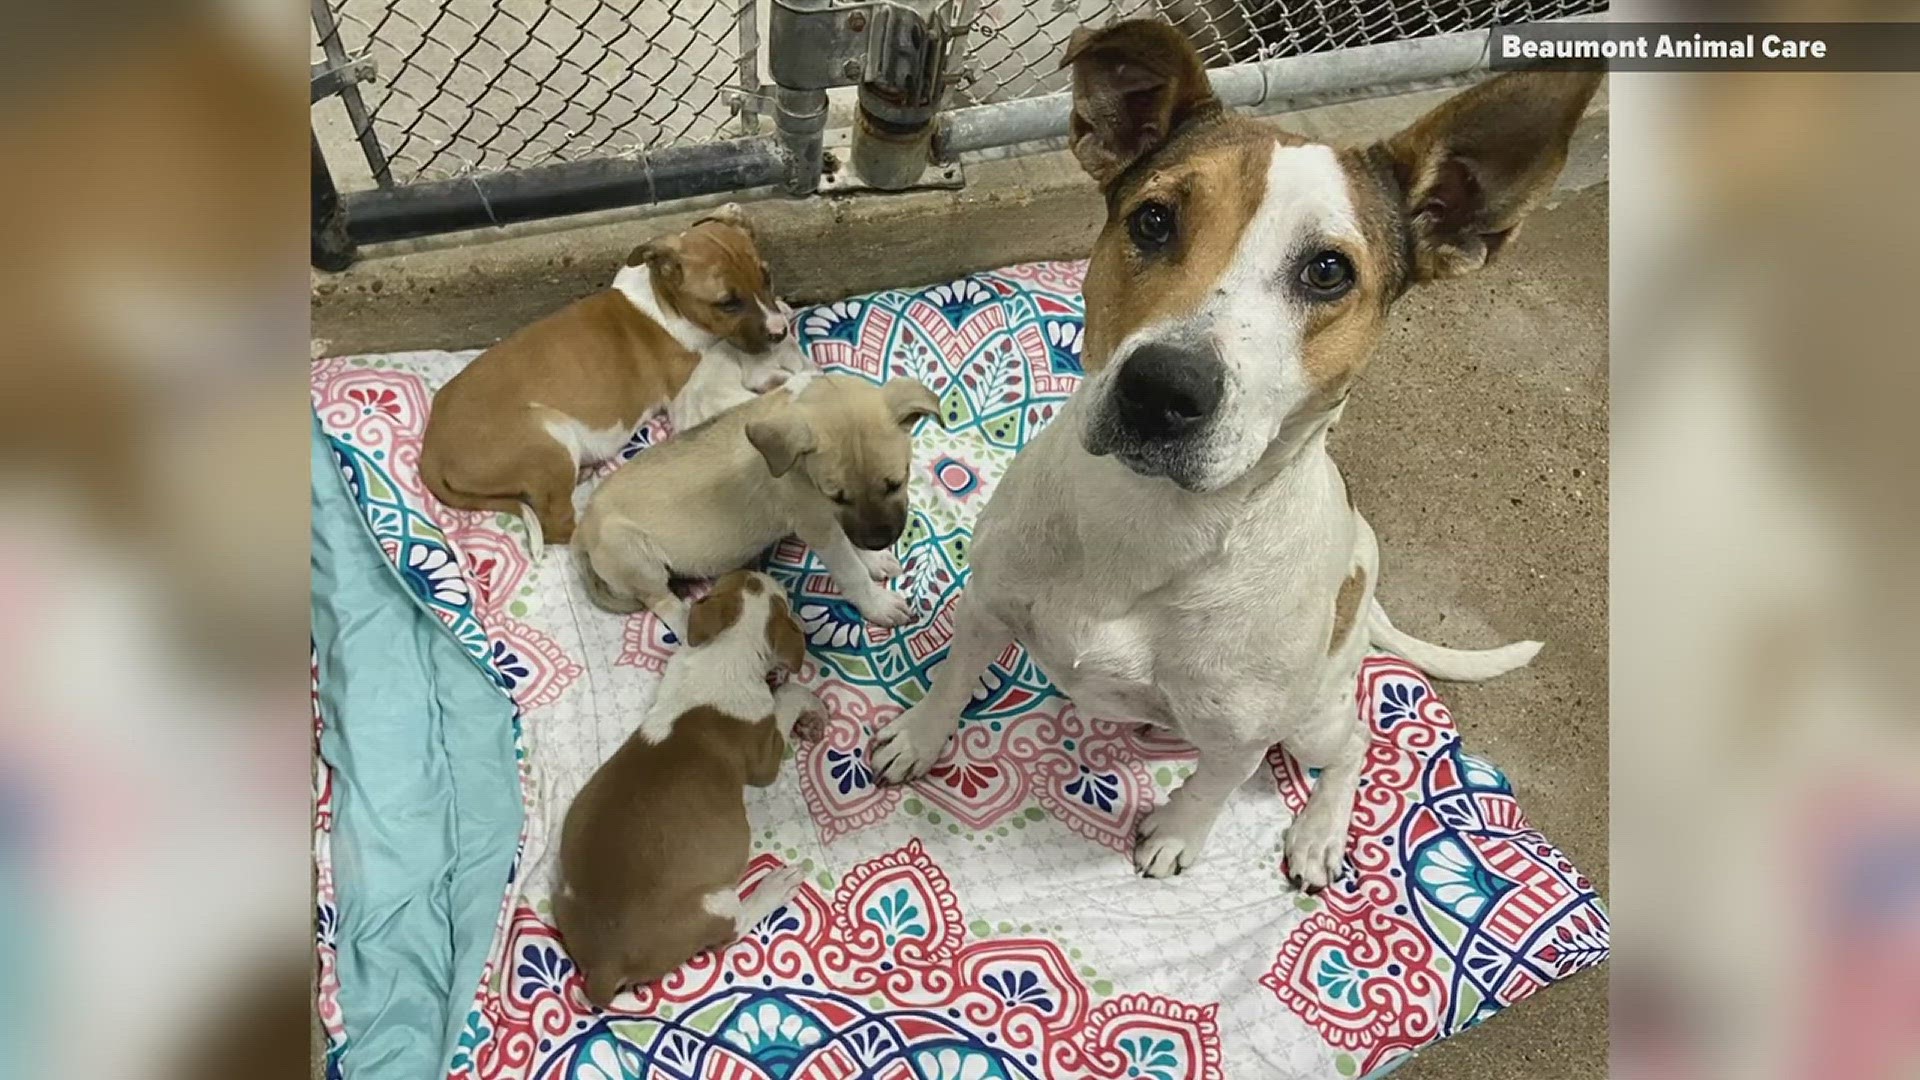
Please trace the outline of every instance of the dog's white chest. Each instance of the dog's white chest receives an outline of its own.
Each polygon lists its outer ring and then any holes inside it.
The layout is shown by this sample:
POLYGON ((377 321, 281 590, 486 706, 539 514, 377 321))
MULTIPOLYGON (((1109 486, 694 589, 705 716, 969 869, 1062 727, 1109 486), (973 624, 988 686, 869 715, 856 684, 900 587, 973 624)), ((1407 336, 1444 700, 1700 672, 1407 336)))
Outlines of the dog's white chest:
POLYGON ((1156 684, 1156 648, 1150 621, 1132 616, 1094 620, 1068 606, 1041 601, 1029 608, 1029 618, 1021 639, 1036 662, 1083 713, 1106 719, 1171 723, 1171 711, 1163 691, 1156 684))
POLYGON ((633 435, 634 426, 617 424, 601 429, 593 428, 574 418, 557 414, 550 414, 544 425, 549 435, 569 453, 576 467, 602 462, 615 456, 633 435))

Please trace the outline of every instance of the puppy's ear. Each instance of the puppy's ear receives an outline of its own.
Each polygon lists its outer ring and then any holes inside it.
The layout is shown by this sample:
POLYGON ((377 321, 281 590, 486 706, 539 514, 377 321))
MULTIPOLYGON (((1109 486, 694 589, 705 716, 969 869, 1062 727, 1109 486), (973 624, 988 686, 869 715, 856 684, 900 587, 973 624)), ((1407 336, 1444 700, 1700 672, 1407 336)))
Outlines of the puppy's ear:
POLYGON ((1415 265, 1408 270, 1411 282, 1432 280, 1465 274, 1493 261, 1532 209, 1548 193, 1566 161, 1571 135, 1602 80, 1599 72, 1510 72, 1486 81, 1447 100, 1405 130, 1368 151, 1367 159, 1390 172, 1412 230, 1415 265))
POLYGON ((696 225, 706 221, 718 221, 732 226, 741 230, 757 241, 757 237, 751 221, 742 207, 737 202, 729 202, 695 222, 696 225))
POLYGON ((747 439, 763 456, 772 475, 779 478, 789 472, 802 456, 816 449, 814 433, 804 418, 795 410, 787 409, 769 418, 747 423, 745 431, 747 439))
POLYGON ((738 589, 717 589, 692 605, 689 616, 687 645, 697 647, 708 643, 735 623, 741 614, 743 602, 738 589))
POLYGON ((682 244, 679 236, 669 236, 654 239, 635 248, 626 261, 626 265, 630 267, 645 265, 656 274, 669 281, 678 281, 682 273, 682 244))
POLYGON ((940 402, 931 390, 917 380, 906 377, 900 377, 888 381, 882 389, 887 405, 896 424, 909 432, 920 418, 930 416, 940 420, 940 402))
POLYGON ((1061 63, 1074 69, 1069 145, 1085 171, 1104 188, 1137 161, 1166 141, 1189 118, 1220 113, 1221 107, 1210 86, 1202 62, 1186 36, 1167 23, 1147 18, 1119 22, 1098 30, 1080 27, 1071 37, 1061 63))
POLYGON ((796 676, 800 674, 804 666, 807 642, 803 629, 792 613, 789 604, 775 602, 769 608, 768 633, 774 657, 785 671, 796 676))

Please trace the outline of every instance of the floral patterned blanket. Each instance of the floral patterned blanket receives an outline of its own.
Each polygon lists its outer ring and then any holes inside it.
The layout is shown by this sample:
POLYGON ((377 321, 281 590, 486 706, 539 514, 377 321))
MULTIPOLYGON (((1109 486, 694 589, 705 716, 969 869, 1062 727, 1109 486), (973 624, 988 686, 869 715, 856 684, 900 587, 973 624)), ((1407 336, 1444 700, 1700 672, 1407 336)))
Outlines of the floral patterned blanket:
MULTIPOLYGON (((1282 753, 1229 803, 1200 866, 1169 882, 1137 879, 1127 858, 1135 822, 1189 772, 1188 747, 1078 712, 1014 646, 993 666, 945 760, 908 788, 877 787, 863 757, 867 737, 921 693, 950 636, 948 607, 965 583, 970 524, 1016 450, 1053 415, 1080 379, 1081 264, 1029 264, 922 290, 881 292, 801 312, 799 334, 816 365, 875 379, 912 375, 941 395, 944 423, 920 428, 900 589, 918 613, 902 630, 866 628, 802 545, 779 546, 767 568, 788 586, 811 640, 806 682, 833 713, 825 739, 800 747, 775 786, 750 793, 757 875, 783 862, 806 865, 813 884, 746 939, 594 1012, 551 922, 549 857, 569 798, 640 719, 670 649, 651 615, 609 615, 586 600, 563 550, 533 566, 516 519, 445 509, 424 493, 415 465, 430 395, 473 354, 419 353, 319 360, 312 369, 313 406, 373 532, 405 581, 518 704, 527 825, 514 893, 505 899, 495 950, 448 1074, 453 1078, 628 1078, 820 1080, 1351 1077, 1374 1073, 1607 956, 1608 917, 1588 881, 1526 821, 1499 769, 1465 751, 1445 707, 1418 671, 1385 656, 1367 661, 1355 699, 1376 733, 1356 811, 1350 881, 1314 899, 1293 891, 1283 878, 1278 840, 1311 781, 1282 753)), ((636 433, 623 458, 668 434, 658 421, 636 433)), ((323 976, 322 1010, 337 1050, 343 1035, 323 976)), ((318 849, 325 874, 325 775, 318 849)))

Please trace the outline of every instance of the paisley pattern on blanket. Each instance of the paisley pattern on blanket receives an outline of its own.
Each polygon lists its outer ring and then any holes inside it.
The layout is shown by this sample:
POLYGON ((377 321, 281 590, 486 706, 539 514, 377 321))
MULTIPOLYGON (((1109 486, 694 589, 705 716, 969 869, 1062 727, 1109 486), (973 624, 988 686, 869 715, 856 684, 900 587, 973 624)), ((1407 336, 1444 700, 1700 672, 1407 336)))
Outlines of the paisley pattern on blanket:
MULTIPOLYGON (((1061 859, 1085 874, 1124 869, 1136 822, 1190 771, 1192 749, 1128 724, 1082 715, 1015 645, 998 658, 976 691, 957 736, 928 777, 905 787, 878 787, 864 756, 870 735, 921 696, 951 637, 951 604, 966 583, 972 524, 1017 450, 1053 417, 1081 379, 1081 263, 1013 267, 926 289, 875 293, 798 312, 798 336, 818 367, 871 379, 916 377, 939 395, 942 416, 916 431, 910 523, 896 551, 906 571, 890 585, 909 599, 916 618, 896 631, 865 626, 812 554, 795 540, 776 545, 764 564, 787 587, 810 640, 805 682, 829 707, 825 737, 797 747, 756 844, 750 882, 780 863, 813 860, 808 887, 745 939, 593 1011, 551 920, 544 866, 565 800, 640 713, 676 644, 653 616, 599 613, 573 589, 564 547, 533 564, 519 520, 440 507, 419 485, 417 454, 430 396, 466 358, 432 353, 319 361, 313 366, 313 404, 362 513, 401 577, 518 704, 530 830, 498 944, 449 1070, 453 1078, 581 1077, 1177 1078, 1255 1074, 1277 1061, 1295 1075, 1361 1076, 1607 957, 1607 916, 1590 883, 1525 822, 1500 771, 1463 751, 1452 721, 1424 678, 1401 662, 1376 656, 1362 670, 1356 703, 1376 734, 1356 809, 1351 879, 1311 901, 1284 885, 1276 823, 1246 850, 1211 850, 1194 883, 1226 874, 1233 903, 1263 903, 1264 919, 1209 939, 1221 917, 1188 910, 1170 891, 1129 896, 1163 913, 1150 917, 1066 886, 1038 902, 1061 859), (1253 961, 1221 973, 1223 954, 1253 961)), ((325 769, 315 776, 322 1012, 334 1068, 348 1060, 326 976, 334 943, 325 769)), ((1275 751, 1276 812, 1302 807, 1312 779, 1275 751)), ((586 484, 673 433, 654 418, 586 484)))
MULTIPOLYGON (((1125 1076, 1172 1080, 1221 1080, 1218 1010, 1143 993, 1097 1002, 1064 950, 1041 938, 976 936, 967 927, 945 874, 915 841, 854 868, 830 893, 808 887, 733 946, 699 957, 659 983, 623 995, 604 1013, 585 1006, 581 978, 551 929, 524 910, 517 919, 513 970, 482 1007, 490 1033, 456 1075, 544 1078, 707 1078, 885 1077, 906 1080, 1042 1080, 1125 1076)), ((747 871, 751 883, 778 864, 764 856, 747 871)))
MULTIPOLYGON (((1262 984, 1336 1046, 1356 1054, 1362 1072, 1478 1023, 1500 1009, 1607 957, 1610 920, 1592 885, 1557 849, 1528 825, 1502 772, 1465 751, 1449 714, 1422 674, 1404 662, 1375 656, 1364 664, 1359 684, 1360 706, 1374 721, 1375 731, 1355 808, 1349 879, 1322 894, 1327 907, 1295 928, 1262 984)), ((1269 757, 1281 795, 1296 814, 1308 800, 1308 776, 1277 747, 1269 757)))

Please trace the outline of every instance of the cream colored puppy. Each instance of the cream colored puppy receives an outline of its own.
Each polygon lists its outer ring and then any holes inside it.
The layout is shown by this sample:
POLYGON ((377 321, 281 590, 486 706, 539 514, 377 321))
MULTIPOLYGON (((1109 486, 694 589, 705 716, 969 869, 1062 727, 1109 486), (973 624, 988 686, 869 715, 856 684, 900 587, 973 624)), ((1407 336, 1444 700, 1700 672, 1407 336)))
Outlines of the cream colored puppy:
POLYGON ((797 535, 819 555, 839 587, 867 621, 887 627, 903 625, 911 615, 906 601, 880 584, 901 571, 888 549, 905 528, 912 427, 922 417, 938 415, 938 399, 923 384, 903 377, 878 386, 851 376, 804 373, 791 377, 783 388, 729 410, 707 423, 636 456, 598 488, 585 513, 576 545, 589 594, 597 605, 616 611, 651 610, 684 642, 688 605, 668 588, 671 577, 709 578, 747 565, 784 536, 797 535))

